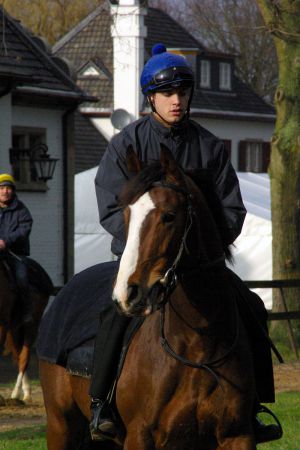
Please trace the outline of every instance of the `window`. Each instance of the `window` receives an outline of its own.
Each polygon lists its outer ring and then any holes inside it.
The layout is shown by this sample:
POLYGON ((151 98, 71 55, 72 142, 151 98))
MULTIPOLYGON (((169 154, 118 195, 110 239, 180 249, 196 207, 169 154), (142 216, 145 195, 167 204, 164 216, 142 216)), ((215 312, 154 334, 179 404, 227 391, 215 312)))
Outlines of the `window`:
POLYGON ((210 61, 206 60, 201 60, 200 65, 200 87, 205 88, 210 88, 211 84, 211 70, 210 61))
POLYGON ((267 172, 270 160, 270 143, 256 140, 249 140, 247 141, 240 141, 239 145, 238 162, 238 171, 244 172, 265 173, 267 172))
POLYGON ((13 176, 20 185, 20 187, 29 185, 33 183, 45 184, 39 180, 37 174, 36 169, 32 161, 32 159, 34 148, 41 144, 45 144, 46 140, 46 130, 41 128, 13 127, 12 132, 12 147, 10 150, 10 160, 12 167, 13 176))
POLYGON ((219 72, 219 85, 220 89, 225 90, 231 90, 231 65, 228 63, 220 63, 219 72))
POLYGON ((101 61, 98 61, 98 65, 95 61, 90 61, 82 67, 78 72, 78 78, 81 79, 89 79, 93 80, 104 79, 110 78, 110 74, 108 70, 106 68, 101 61))

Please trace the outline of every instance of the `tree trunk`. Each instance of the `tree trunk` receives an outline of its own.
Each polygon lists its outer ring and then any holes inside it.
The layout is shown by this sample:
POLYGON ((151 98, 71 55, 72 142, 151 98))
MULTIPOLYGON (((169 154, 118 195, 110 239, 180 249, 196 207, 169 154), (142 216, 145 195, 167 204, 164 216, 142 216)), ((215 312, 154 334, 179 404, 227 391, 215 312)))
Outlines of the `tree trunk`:
MULTIPOLYGON (((271 200, 273 239, 273 279, 300 279, 300 94, 300 0, 256 0, 268 29, 274 38, 277 53, 279 68, 279 78, 275 98, 277 117, 275 130, 272 140, 272 148, 270 169, 271 189, 271 200)), ((292 288, 286 293, 289 309, 300 310, 300 289, 292 288)), ((275 297, 273 310, 280 310, 279 296, 275 297)), ((300 334, 300 326, 298 325, 298 338, 300 334)))

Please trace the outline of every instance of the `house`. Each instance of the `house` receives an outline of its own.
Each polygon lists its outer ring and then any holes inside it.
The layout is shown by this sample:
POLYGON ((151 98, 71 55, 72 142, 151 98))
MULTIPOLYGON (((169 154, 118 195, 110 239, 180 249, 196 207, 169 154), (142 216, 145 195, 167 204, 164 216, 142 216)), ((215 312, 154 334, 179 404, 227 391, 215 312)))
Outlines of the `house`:
POLYGON ((53 55, 43 40, 33 35, 0 7, 0 171, 10 173, 16 178, 18 196, 28 207, 33 217, 34 221, 31 237, 31 256, 39 262, 48 272, 56 286, 62 285, 73 273, 74 204, 74 112, 79 104, 93 99, 79 88, 73 80, 69 66, 64 60, 53 55))
MULTIPOLYGON (((275 118, 275 110, 258 96, 235 75, 233 55, 217 53, 207 49, 177 22, 167 14, 157 9, 145 6, 146 2, 137 0, 120 0, 101 5, 67 34, 54 46, 53 51, 56 55, 66 58, 72 62, 78 75, 78 85, 87 92, 98 97, 98 102, 92 105, 82 104, 80 108, 81 116, 89 119, 94 128, 99 133, 97 143, 94 139, 84 157, 89 159, 90 168, 98 164, 107 142, 116 131, 111 122, 111 115, 115 110, 124 109, 132 120, 150 112, 139 88, 139 77, 145 62, 150 58, 152 46, 158 42, 164 43, 169 51, 181 54, 186 57, 193 67, 196 75, 196 82, 194 98, 191 107, 191 117, 223 140, 230 154, 233 165, 238 171, 266 172, 269 160, 270 147, 269 143, 274 126, 275 118)), ((88 169, 81 156, 78 171, 88 169)), ((76 149, 76 155, 80 154, 80 144, 76 149)), ((90 135, 90 130, 86 129, 86 135, 90 135)), ((83 138, 84 132, 83 128, 80 134, 83 138)))

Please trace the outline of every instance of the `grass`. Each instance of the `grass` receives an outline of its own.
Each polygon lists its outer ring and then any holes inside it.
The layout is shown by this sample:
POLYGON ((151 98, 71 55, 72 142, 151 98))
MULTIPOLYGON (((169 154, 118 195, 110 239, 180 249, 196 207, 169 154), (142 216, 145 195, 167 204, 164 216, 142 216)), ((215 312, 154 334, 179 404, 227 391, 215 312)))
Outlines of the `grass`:
POLYGON ((0 450, 47 450, 46 442, 45 437, 45 426, 32 426, 34 427, 19 428, 15 430, 0 433, 0 450))
MULTIPOLYGON (((276 395, 276 403, 268 405, 270 408, 276 415, 280 421, 283 428, 283 438, 277 441, 272 441, 274 442, 259 445, 259 449, 264 450, 299 450, 300 446, 300 392, 283 392, 276 395)), ((266 415, 260 417, 267 423, 267 417, 266 415)))

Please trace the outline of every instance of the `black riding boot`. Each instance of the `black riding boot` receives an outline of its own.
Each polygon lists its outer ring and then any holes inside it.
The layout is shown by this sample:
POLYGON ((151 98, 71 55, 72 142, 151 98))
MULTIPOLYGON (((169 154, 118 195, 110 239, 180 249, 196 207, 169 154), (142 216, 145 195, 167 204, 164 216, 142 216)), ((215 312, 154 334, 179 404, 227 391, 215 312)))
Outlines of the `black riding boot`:
POLYGON ((113 305, 100 315, 100 327, 95 341, 94 360, 92 378, 90 389, 90 395, 92 399, 91 408, 92 419, 90 425, 91 436, 93 440, 104 440, 116 437, 117 431, 115 420, 114 413, 107 400, 107 397, 117 374, 117 369, 121 352, 124 335, 131 319, 124 316, 120 316, 113 305))
POLYGON ((29 326, 33 324, 33 307, 30 295, 30 290, 29 285, 27 265, 23 260, 25 257, 14 255, 16 256, 9 255, 7 260, 10 267, 15 277, 18 290, 18 295, 20 299, 22 306, 22 325, 29 326))

